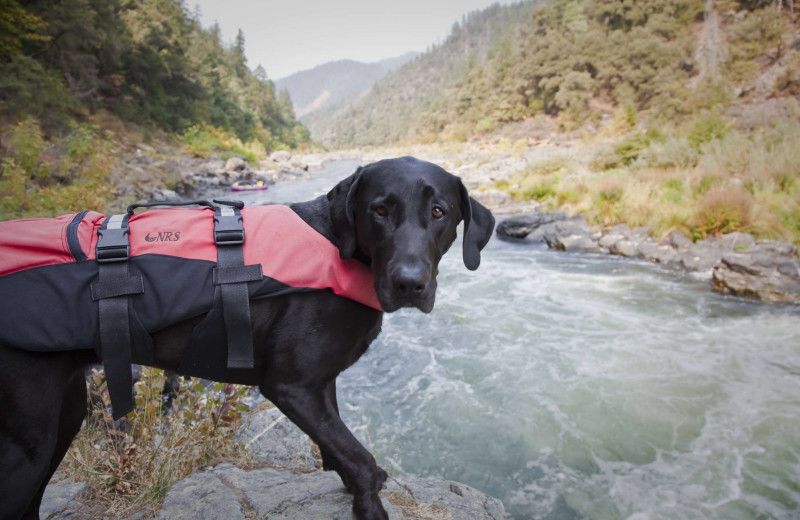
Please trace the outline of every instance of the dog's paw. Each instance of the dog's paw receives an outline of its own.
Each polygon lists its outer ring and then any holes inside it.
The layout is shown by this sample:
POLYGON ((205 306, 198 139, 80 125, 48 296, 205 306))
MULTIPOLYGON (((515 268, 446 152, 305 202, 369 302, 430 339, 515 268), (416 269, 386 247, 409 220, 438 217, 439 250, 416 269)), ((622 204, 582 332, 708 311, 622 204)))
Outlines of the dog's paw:
POLYGON ((388 514, 385 510, 377 494, 367 496, 360 500, 356 499, 353 504, 353 516, 358 520, 388 520, 389 518, 388 514))
POLYGON ((388 479, 388 475, 386 471, 382 468, 379 465, 377 469, 378 471, 378 477, 379 489, 381 489, 385 487, 385 483, 388 479))

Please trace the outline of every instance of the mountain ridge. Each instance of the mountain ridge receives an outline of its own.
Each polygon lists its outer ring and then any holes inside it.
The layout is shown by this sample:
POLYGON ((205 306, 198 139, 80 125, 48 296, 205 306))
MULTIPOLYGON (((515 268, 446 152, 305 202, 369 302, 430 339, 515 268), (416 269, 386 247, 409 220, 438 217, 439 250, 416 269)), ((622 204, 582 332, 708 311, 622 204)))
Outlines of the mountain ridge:
POLYGON ((319 109, 339 104, 355 97, 362 93, 387 74, 418 56, 418 52, 409 52, 401 55, 370 63, 366 63, 350 59, 345 59, 324 63, 310 69, 300 71, 283 78, 274 80, 277 90, 287 90, 291 97, 297 117, 301 120, 319 109))

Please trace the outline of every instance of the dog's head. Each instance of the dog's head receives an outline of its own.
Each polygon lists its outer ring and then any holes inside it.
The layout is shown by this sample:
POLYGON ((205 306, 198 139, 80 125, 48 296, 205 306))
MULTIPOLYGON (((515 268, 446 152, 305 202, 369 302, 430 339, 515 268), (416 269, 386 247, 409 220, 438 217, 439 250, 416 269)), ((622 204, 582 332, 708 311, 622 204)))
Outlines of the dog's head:
POLYGON ((463 259, 467 269, 476 270, 480 263, 480 251, 490 239, 494 226, 494 219, 490 211, 470 197, 460 179, 434 164, 409 157, 380 161, 360 168, 352 175, 339 183, 327 195, 330 205, 330 218, 342 259, 354 257, 369 264, 375 278, 375 287, 380 304, 385 311, 391 312, 403 307, 416 307, 425 312, 430 312, 434 305, 438 263, 455 239, 457 225, 464 220, 463 259))

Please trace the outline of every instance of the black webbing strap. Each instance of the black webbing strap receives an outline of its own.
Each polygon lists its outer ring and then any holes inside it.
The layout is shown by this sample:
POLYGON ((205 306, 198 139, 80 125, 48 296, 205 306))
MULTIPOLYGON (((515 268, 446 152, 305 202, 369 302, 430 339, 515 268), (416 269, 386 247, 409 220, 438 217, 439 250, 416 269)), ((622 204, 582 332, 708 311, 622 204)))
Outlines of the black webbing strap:
POLYGON ((261 264, 245 266, 243 254, 244 234, 243 220, 239 210, 243 203, 214 200, 221 205, 215 211, 214 237, 217 248, 217 268, 213 271, 214 284, 220 287, 223 314, 228 346, 227 368, 250 368, 254 367, 253 343, 250 319, 249 299, 247 281, 262 280, 261 264))
POLYGON ((133 408, 133 389, 131 369, 131 339, 129 310, 130 306, 129 295, 144 293, 143 279, 140 275, 131 276, 128 269, 129 245, 128 216, 124 214, 108 216, 98 231, 96 258, 98 265, 98 281, 91 284, 92 299, 98 301, 99 313, 99 326, 101 353, 112 407, 112 414, 115 420, 129 413, 133 408))

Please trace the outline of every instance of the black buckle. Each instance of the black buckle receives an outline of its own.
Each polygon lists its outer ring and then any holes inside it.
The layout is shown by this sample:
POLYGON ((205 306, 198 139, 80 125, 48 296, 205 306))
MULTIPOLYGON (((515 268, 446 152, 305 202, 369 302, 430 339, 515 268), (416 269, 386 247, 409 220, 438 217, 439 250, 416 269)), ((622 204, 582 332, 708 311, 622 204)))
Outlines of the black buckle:
POLYGON ((129 244, 128 235, 129 231, 127 227, 122 228, 106 229, 98 229, 98 242, 96 248, 96 261, 100 263, 120 262, 125 261, 129 258, 129 244))
POLYGON ((214 240, 217 245, 239 245, 244 243, 244 229, 241 214, 235 206, 231 210, 226 211, 221 207, 214 216, 214 240))

